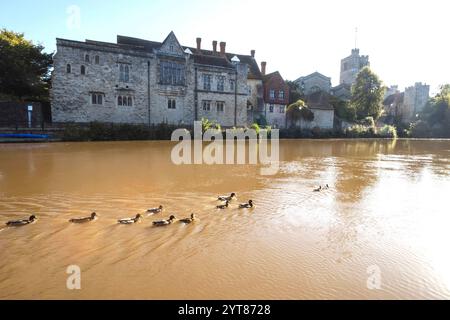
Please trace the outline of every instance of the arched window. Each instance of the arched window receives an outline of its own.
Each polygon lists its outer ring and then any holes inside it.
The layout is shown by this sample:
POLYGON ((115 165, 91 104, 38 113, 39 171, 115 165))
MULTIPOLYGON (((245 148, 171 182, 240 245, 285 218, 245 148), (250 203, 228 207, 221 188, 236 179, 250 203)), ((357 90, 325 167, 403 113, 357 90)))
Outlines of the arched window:
POLYGON ((121 106, 122 106, 122 97, 120 96, 118 96, 118 105, 121 106))
POLYGON ((66 69, 67 73, 71 73, 71 65, 69 64, 67 64, 66 69))
POLYGON ((86 73, 86 69, 84 65, 82 65, 80 69, 81 75, 85 75, 86 73))
POLYGON ((86 54, 85 57, 85 62, 89 62, 90 60, 90 58, 88 54, 86 54))
POLYGON ((128 98, 128 106, 132 106, 132 98, 130 95, 128 98))

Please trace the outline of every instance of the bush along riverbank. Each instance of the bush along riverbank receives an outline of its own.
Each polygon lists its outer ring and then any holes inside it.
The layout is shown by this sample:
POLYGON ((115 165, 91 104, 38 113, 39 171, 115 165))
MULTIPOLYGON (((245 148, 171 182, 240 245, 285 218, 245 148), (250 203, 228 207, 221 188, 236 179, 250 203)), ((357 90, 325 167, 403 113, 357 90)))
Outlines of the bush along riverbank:
MULTIPOLYGON (((68 124, 64 126, 62 131, 58 135, 60 140, 65 141, 115 141, 138 140, 170 140, 174 130, 182 128, 188 131, 193 135, 193 126, 178 126, 166 124, 152 125, 153 126, 130 124, 117 124, 93 122, 88 124, 68 124)), ((387 125, 379 128, 372 126, 368 126, 357 124, 342 130, 325 130, 317 127, 310 129, 304 129, 296 127, 279 130, 279 139, 310 139, 353 138, 389 138, 393 139, 397 138, 397 132, 395 127, 387 125)), ((262 130, 266 130, 269 138, 271 137, 272 128, 269 126, 261 127, 257 124, 253 124, 248 128, 231 128, 236 133, 245 133, 249 128, 255 130, 258 135, 262 130)), ((218 130, 225 139, 227 131, 218 125, 204 122, 202 128, 203 132, 209 129, 218 130)))

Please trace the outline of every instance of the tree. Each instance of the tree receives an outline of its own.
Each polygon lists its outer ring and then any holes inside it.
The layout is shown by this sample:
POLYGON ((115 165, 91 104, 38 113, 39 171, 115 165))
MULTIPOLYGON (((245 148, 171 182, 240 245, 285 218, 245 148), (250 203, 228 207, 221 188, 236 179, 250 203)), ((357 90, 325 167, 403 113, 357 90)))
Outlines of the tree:
POLYGON ((286 81, 286 83, 289 87, 290 94, 289 97, 289 104, 292 104, 298 101, 299 100, 305 100, 305 96, 303 92, 298 83, 291 81, 286 81))
POLYGON ((382 105, 385 88, 377 75, 371 71, 370 67, 364 67, 358 74, 355 83, 352 88, 351 106, 355 109, 357 118, 359 119, 363 119, 370 116, 375 119, 379 118, 383 110, 382 105))
POLYGON ((293 125, 302 119, 306 120, 307 121, 313 121, 314 119, 314 114, 308 107, 303 100, 299 100, 294 103, 288 106, 286 113, 286 121, 290 120, 292 125, 293 125))
POLYGON ((48 101, 49 94, 48 92, 50 84, 50 69, 52 66, 52 54, 47 54, 43 52, 44 46, 34 44, 30 41, 25 39, 24 34, 2 29, 0 33, 0 95, 8 97, 10 99, 48 101))
POLYGON ((342 100, 334 96, 330 95, 330 104, 334 107, 336 115, 339 118, 345 120, 349 122, 354 122, 356 119, 356 111, 354 107, 347 101, 342 100))
MULTIPOLYGON (((436 96, 430 99, 424 109, 419 115, 419 122, 425 122, 431 132, 430 134, 435 137, 450 137, 450 84, 445 85, 441 86, 440 91, 436 96)), ((419 127, 424 131, 426 127, 423 124, 419 127)), ((411 132, 414 134, 414 131, 411 132)))

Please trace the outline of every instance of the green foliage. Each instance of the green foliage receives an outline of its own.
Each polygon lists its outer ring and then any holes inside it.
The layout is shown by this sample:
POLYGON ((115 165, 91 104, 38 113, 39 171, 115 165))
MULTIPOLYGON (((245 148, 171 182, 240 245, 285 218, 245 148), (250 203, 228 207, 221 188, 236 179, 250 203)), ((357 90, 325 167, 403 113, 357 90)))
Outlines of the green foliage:
POLYGON ((250 128, 256 131, 256 134, 259 135, 260 131, 261 130, 259 125, 257 123, 253 123, 250 128))
POLYGON ((303 100, 299 100, 294 103, 288 106, 286 113, 286 118, 290 120, 292 125, 293 124, 294 124, 300 120, 303 119, 307 121, 313 121, 314 119, 314 113, 308 108, 303 100))
POLYGON ((337 97, 331 96, 330 97, 330 102, 333 106, 334 107, 336 116, 339 118, 349 122, 354 122, 356 119, 356 110, 349 102, 342 100, 338 99, 337 97))
POLYGON ((412 123, 410 129, 410 133, 411 137, 420 138, 427 138, 431 137, 431 129, 427 122, 422 120, 419 120, 418 122, 412 123))
POLYGON ((205 118, 203 118, 201 119, 202 125, 202 132, 204 133, 208 130, 213 129, 211 130, 216 130, 221 131, 221 125, 216 121, 211 121, 205 118))
POLYGON ((424 109, 419 115, 419 120, 416 122, 411 124, 409 132, 412 137, 424 138, 429 137, 442 138, 446 138, 450 137, 450 83, 445 85, 441 86, 440 91, 436 96, 430 99, 424 109))
POLYGON ((13 100, 30 100, 49 101, 50 71, 52 64, 52 54, 47 54, 43 52, 44 46, 34 44, 30 41, 25 39, 24 34, 2 29, 0 33, 0 95, 13 100))
POLYGON ((380 137, 387 138, 391 138, 396 139, 397 137, 397 131, 396 127, 390 125, 386 125, 382 127, 377 132, 380 137))
POLYGON ((355 83, 352 88, 352 94, 351 105, 356 111, 356 115, 358 119, 363 119, 369 116, 373 117, 375 119, 379 118, 383 109, 382 107, 383 97, 385 89, 381 81, 375 73, 373 73, 369 67, 364 67, 358 74, 355 83))
POLYGON ((93 122, 88 124, 66 124, 61 136, 62 140, 67 141, 112 141, 135 140, 170 140, 172 133, 177 127, 163 123, 158 125, 149 127, 145 125, 123 124, 102 123, 98 122, 93 122))

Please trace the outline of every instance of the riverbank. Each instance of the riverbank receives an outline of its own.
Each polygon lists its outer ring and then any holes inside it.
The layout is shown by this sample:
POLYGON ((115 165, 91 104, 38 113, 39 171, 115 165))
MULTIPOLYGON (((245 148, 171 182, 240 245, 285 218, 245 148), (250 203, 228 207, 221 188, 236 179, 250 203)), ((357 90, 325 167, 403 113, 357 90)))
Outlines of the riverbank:
MULTIPOLYGON (((72 142, 95 141, 164 141, 171 140, 172 133, 177 129, 184 129, 193 134, 193 126, 178 126, 166 124, 162 124, 149 126, 145 125, 105 123, 93 122, 84 124, 58 124, 56 127, 48 126, 43 130, 31 129, 25 128, 17 130, 0 130, 0 134, 8 131, 8 133, 44 133, 50 136, 48 139, 11 138, 4 138, 0 137, 0 143, 41 142, 72 142)), ((330 129, 326 130, 318 128, 308 129, 295 128, 283 129, 279 129, 279 139, 286 139, 383 139, 412 138, 448 139, 449 137, 429 137, 415 136, 410 133, 397 134, 396 127, 387 125, 381 127, 367 126, 357 124, 345 129, 330 129)), ((268 136, 271 137, 272 127, 267 127, 263 128, 255 124, 250 127, 258 133, 262 130, 267 130, 268 136)), ((232 128, 237 133, 245 133, 248 128, 232 128)), ((222 133, 223 137, 226 138, 226 129, 218 127, 215 129, 222 133)))

